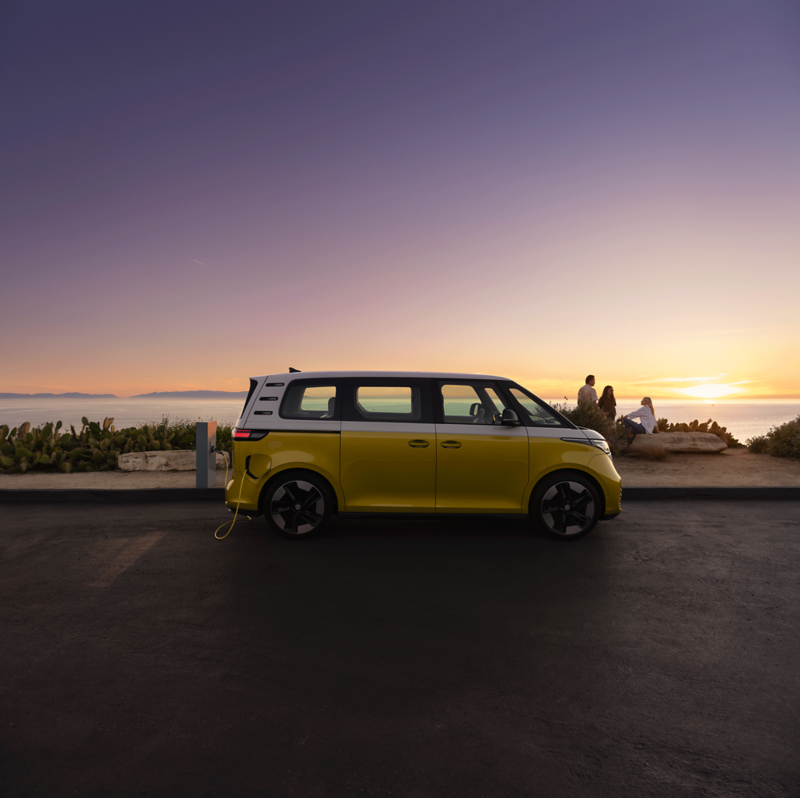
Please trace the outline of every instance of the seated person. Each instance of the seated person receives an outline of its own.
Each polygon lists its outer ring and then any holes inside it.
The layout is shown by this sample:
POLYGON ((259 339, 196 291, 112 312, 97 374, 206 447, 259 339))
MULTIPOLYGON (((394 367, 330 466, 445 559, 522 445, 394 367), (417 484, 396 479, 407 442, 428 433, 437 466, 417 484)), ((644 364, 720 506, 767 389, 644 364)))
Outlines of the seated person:
POLYGON ((621 416, 624 425, 629 445, 637 434, 649 434, 658 433, 657 421, 652 401, 650 397, 644 397, 641 401, 641 407, 637 410, 629 414, 621 416), (641 423, 631 420, 634 418, 641 418, 641 423))

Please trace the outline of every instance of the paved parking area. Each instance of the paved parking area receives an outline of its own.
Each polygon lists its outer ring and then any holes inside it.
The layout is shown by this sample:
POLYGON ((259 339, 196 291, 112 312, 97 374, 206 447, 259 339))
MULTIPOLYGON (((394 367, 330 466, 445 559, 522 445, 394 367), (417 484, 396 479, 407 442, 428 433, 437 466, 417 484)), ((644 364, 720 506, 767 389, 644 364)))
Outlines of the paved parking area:
POLYGON ((517 521, 341 522, 319 540, 296 543, 266 534, 261 520, 239 522, 228 540, 214 540, 214 528, 231 517, 214 502, 136 505, 22 505, 1 507, 0 795, 352 796, 797 796, 800 792, 799 659, 800 655, 800 502, 663 501, 628 504, 622 517, 570 545, 539 537, 517 521))

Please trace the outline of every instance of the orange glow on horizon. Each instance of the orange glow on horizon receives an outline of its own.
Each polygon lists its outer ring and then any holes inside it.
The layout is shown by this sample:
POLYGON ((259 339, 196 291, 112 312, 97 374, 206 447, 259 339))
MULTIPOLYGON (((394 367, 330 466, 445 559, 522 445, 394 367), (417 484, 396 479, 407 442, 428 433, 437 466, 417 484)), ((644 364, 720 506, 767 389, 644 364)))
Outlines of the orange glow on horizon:
POLYGON ((718 384, 710 383, 679 389, 680 393, 686 396, 705 399, 713 399, 727 397, 736 394, 747 393, 736 386, 728 384, 718 384))
MULTIPOLYGON (((162 370, 138 381, 129 374, 109 375, 113 379, 101 382, 94 380, 89 369, 73 383, 44 383, 32 380, 13 385, 3 385, 1 390, 20 393, 50 393, 59 394, 74 391, 91 394, 113 394, 120 398, 153 392, 208 390, 247 392, 250 376, 281 373, 286 369, 282 365, 250 363, 225 368, 223 373, 205 372, 205 380, 200 374, 202 369, 186 369, 186 373, 177 375, 162 370)), ((681 381, 688 382, 686 377, 638 382, 632 373, 625 379, 613 380, 617 401, 638 401, 645 395, 657 400, 794 401, 800 400, 800 392, 790 383, 741 379, 742 375, 736 375, 738 379, 728 383, 698 382, 688 387, 679 387, 681 381)), ((448 369, 441 359, 433 363, 418 364, 410 357, 406 362, 328 363, 303 363, 308 371, 324 370, 339 371, 383 370, 392 371, 448 371, 481 374, 495 374, 512 379, 544 399, 575 405, 577 401, 577 391, 584 380, 568 380, 559 375, 530 374, 503 367, 493 368, 487 363, 459 363, 448 369)), ((596 387, 600 393, 605 382, 600 380, 596 387)))

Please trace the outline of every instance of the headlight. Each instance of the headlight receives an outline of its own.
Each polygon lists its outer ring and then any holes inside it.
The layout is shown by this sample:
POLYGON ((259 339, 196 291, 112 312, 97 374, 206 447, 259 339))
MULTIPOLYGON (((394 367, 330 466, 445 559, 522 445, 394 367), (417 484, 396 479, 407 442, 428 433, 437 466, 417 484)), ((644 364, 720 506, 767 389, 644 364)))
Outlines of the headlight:
POLYGON ((563 441, 588 445, 598 448, 610 457, 612 457, 610 447, 605 439, 575 438, 562 438, 563 441))

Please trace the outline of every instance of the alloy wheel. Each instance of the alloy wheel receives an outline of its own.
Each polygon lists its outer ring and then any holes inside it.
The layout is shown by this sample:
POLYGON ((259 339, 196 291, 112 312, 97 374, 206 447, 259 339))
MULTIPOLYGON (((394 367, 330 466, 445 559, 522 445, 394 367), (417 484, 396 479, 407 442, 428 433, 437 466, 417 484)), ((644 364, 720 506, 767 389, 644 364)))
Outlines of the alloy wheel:
POLYGON ((554 533, 564 536, 570 536, 582 533, 592 524, 595 512, 595 506, 593 496, 585 486, 577 482, 571 481, 557 482, 547 490, 542 498, 541 511, 544 522, 554 533))
POLYGON ((270 502, 270 513, 274 522, 281 531, 295 535, 302 535, 307 534, 315 529, 323 519, 325 510, 325 501, 319 489, 309 482, 297 480, 285 483, 276 490, 270 502))

